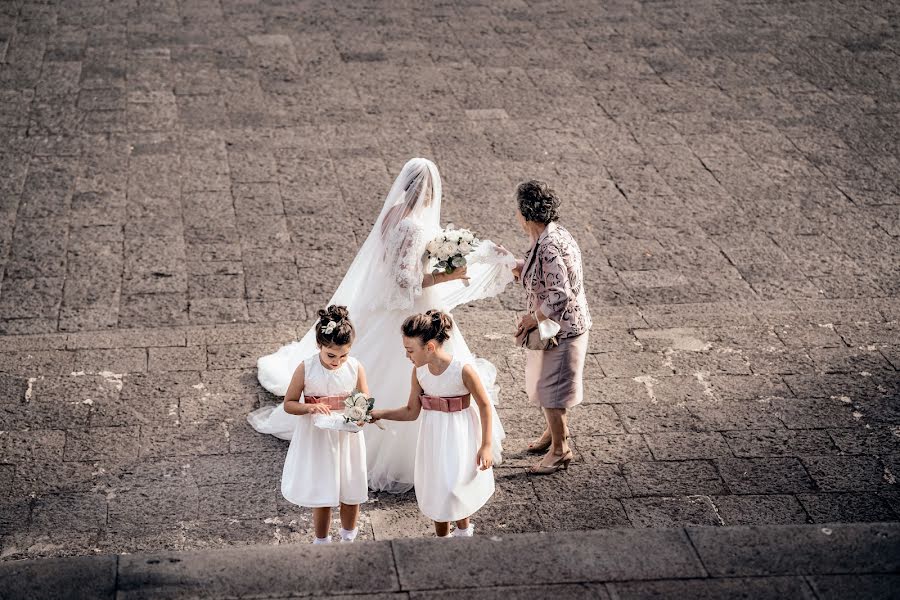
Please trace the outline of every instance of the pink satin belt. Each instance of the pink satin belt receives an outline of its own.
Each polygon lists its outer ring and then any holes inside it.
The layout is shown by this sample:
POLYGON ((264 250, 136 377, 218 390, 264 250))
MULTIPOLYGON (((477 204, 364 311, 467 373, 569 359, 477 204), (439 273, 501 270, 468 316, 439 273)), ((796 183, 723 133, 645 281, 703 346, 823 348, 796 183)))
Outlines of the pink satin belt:
POLYGON ((305 403, 310 404, 324 404, 331 410, 341 410, 345 408, 344 402, 349 395, 348 393, 347 395, 335 396, 305 396, 305 403))
POLYGON ((469 408, 472 397, 468 394, 462 396, 450 397, 429 396, 424 394, 420 396, 423 409, 444 412, 459 412, 469 408))

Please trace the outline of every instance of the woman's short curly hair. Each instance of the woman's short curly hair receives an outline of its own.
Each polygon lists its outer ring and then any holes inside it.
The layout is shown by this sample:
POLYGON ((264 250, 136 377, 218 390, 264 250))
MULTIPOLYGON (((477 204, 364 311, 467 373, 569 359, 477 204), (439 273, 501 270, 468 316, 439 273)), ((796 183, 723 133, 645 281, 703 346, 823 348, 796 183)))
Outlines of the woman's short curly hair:
POLYGON ((519 184, 516 192, 519 210, 527 221, 550 223, 559 219, 559 209, 561 202, 556 194, 547 183, 536 180, 531 180, 519 184))

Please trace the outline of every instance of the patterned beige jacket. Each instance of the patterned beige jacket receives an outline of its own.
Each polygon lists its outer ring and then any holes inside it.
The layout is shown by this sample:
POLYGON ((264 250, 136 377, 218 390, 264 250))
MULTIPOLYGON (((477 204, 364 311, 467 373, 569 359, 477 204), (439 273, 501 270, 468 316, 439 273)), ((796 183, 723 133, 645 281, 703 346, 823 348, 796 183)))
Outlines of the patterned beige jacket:
POLYGON ((584 334, 592 325, 584 285, 581 251, 571 234, 563 227, 551 222, 547 226, 535 245, 526 255, 521 280, 526 291, 528 311, 532 313, 539 309, 546 316, 560 324, 561 328, 558 336, 564 339, 584 334))

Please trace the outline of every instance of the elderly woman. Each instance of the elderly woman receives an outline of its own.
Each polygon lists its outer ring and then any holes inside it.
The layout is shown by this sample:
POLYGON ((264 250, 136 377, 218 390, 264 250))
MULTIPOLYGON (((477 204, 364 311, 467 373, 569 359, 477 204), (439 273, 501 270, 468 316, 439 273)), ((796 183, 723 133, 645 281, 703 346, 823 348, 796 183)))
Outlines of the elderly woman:
POLYGON ((567 410, 581 402, 583 397, 583 373, 591 324, 584 286, 581 252, 571 234, 558 224, 560 200, 547 184, 539 181, 526 181, 517 187, 518 217, 521 225, 530 238, 532 247, 516 269, 527 295, 527 312, 518 323, 517 340, 526 347, 526 387, 530 400, 542 408, 547 425, 543 435, 529 446, 529 452, 539 453, 549 449, 541 461, 529 470, 535 474, 549 474, 568 467, 573 455, 568 445, 567 410))

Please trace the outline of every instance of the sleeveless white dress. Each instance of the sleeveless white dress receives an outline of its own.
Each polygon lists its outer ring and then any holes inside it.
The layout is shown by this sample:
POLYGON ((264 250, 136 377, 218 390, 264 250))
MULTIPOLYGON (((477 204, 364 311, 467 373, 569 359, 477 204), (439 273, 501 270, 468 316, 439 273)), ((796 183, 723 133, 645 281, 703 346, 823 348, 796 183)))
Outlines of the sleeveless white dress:
MULTIPOLYGON (((366 502, 368 497, 365 438, 362 434, 320 429, 313 425, 313 415, 290 415, 296 422, 284 466, 282 480, 282 494, 289 501, 299 506, 312 507, 336 507, 341 503, 354 505, 366 502)), ((304 393, 313 396, 327 396, 348 395, 355 390, 358 378, 359 361, 351 356, 339 369, 330 370, 322 366, 318 353, 304 360, 304 393)))
MULTIPOLYGON (((433 521, 444 522, 456 521, 471 516, 489 500, 496 488, 492 468, 482 471, 477 464, 477 454, 482 441, 480 413, 473 398, 469 408, 458 412, 445 412, 423 409, 420 414, 420 424, 415 461, 415 492, 421 512, 433 521)), ((445 371, 437 376, 432 374, 427 365, 416 369, 416 376, 426 395, 448 397, 460 396, 469 394, 462 377, 464 362, 455 358, 445 371)))

